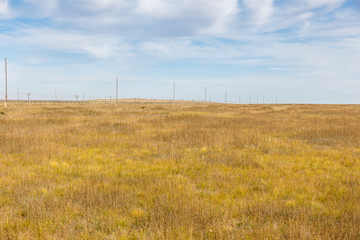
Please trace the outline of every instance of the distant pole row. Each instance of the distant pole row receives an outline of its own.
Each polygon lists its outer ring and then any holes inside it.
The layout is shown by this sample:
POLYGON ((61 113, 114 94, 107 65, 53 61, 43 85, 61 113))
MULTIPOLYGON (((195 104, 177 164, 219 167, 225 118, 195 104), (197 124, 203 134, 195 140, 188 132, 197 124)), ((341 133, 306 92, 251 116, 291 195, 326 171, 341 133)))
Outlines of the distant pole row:
MULTIPOLYGON (((243 100, 242 98, 242 95, 240 93, 238 96, 238 102, 234 101, 229 101, 229 98, 228 93, 226 90, 224 93, 224 103, 238 103, 240 104, 247 100, 243 100)), ((248 104, 260 104, 261 102, 261 96, 262 98, 262 104, 265 104, 265 96, 262 96, 256 95, 256 102, 252 103, 252 97, 251 93, 249 93, 248 98, 248 104)), ((209 101, 207 87, 205 87, 204 90, 204 100, 203 100, 205 103, 209 101)), ((268 98, 268 103, 272 103, 277 104, 278 102, 277 96, 276 98, 268 98)), ((174 81, 173 86, 173 96, 172 101, 174 105, 175 102, 175 93, 176 89, 175 86, 176 86, 174 81)), ((217 99, 215 102, 219 102, 217 99)), ((192 100, 195 101, 195 99, 192 100)), ((200 101, 202 101, 201 99, 200 101)))
MULTIPOLYGON (((7 60, 5 57, 5 108, 7 108, 8 93, 7 74, 7 60)), ((115 104, 118 105, 118 101, 119 97, 118 94, 119 80, 117 76, 116 79, 116 97, 115 104)), ((176 84, 177 83, 173 82, 173 90, 172 103, 175 104, 176 96, 176 84)), ((205 87, 204 90, 204 102, 206 103, 208 100, 208 96, 207 87, 205 87)), ((268 103, 277 103, 278 101, 276 97, 274 102, 274 98, 271 98, 271 102, 268 96, 268 103)), ((228 104, 228 96, 227 91, 225 91, 224 102, 228 104)), ((27 93, 28 101, 29 105, 30 103, 30 97, 33 93, 27 93)), ((241 104, 242 102, 242 96, 243 95, 239 94, 239 102, 237 103, 241 104)), ((57 92, 55 89, 55 101, 59 100, 58 99, 57 92)), ((256 96, 256 104, 259 104, 259 96, 256 96)), ((249 94, 249 104, 252 104, 251 99, 251 94, 249 94)), ((78 101, 80 96, 81 95, 75 95, 76 101, 78 101)), ((262 96, 262 103, 265 104, 265 96, 262 96)), ((17 91, 17 95, 18 101, 20 101, 19 92, 20 91, 17 91)), ((82 100, 85 101, 85 95, 83 91, 82 100)), ((107 99, 107 95, 105 93, 105 99, 107 99)), ((110 101, 112 99, 111 95, 110 97, 110 101)), ((139 97, 138 95, 138 99, 139 101, 139 97)), ((195 101, 195 99, 192 100, 195 101)))

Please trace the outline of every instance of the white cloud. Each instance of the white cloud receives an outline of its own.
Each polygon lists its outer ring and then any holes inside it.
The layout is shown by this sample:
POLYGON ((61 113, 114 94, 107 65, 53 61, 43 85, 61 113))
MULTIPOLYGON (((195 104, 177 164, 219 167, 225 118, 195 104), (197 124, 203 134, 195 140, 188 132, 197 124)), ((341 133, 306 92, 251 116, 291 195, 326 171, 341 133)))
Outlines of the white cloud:
POLYGON ((329 9, 333 9, 337 7, 343 3, 344 2, 346 1, 342 0, 304 0, 305 4, 311 9, 314 8, 324 7, 324 6, 328 8, 329 9))
POLYGON ((347 16, 348 9, 338 11, 337 18, 318 22, 317 18, 322 18, 325 10, 317 10, 321 8, 332 9, 339 7, 345 0, 308 0, 279 2, 272 0, 243 0, 241 4, 236 0, 186 0, 180 1, 168 0, 49 0, 41 2, 34 0, 24 0, 26 4, 23 8, 13 9, 24 16, 47 17, 51 20, 51 26, 41 27, 21 25, 13 31, 12 36, 22 37, 18 42, 23 45, 27 44, 50 49, 88 54, 94 57, 104 58, 137 53, 141 51, 158 56, 176 56, 181 57, 209 55, 234 57, 234 53, 241 54, 238 50, 231 51, 229 46, 212 40, 208 46, 191 44, 191 40, 209 41, 213 36, 231 40, 247 41, 247 45, 252 45, 250 41, 261 39, 266 41, 262 34, 266 34, 285 29, 289 33, 281 34, 272 34, 272 38, 277 37, 276 41, 303 39, 308 37, 347 36, 359 33, 359 15, 355 11, 351 12, 351 20, 347 16))
POLYGON ((267 23, 269 19, 273 12, 273 0, 243 0, 244 5, 248 8, 249 8, 252 13, 252 17, 255 21, 256 26, 257 25, 261 25, 267 23))
POLYGON ((15 6, 14 11, 23 18, 47 18, 56 24, 62 24, 62 27, 87 29, 89 31, 114 31, 115 28, 119 33, 146 34, 150 29, 160 36, 187 36, 199 33, 218 33, 223 31, 235 20, 239 10, 237 0, 185 0, 181 1, 167 0, 60 0, 49 0, 45 1, 29 0, 23 0, 23 4, 15 6))
POLYGON ((135 13, 137 13, 141 15, 143 15, 154 18, 166 19, 173 18, 177 17, 180 11, 178 10, 180 10, 176 5, 171 3, 171 2, 164 0, 139 0, 135 9, 135 13))
POLYGON ((77 53, 87 54, 96 58, 107 58, 121 54, 126 55, 126 48, 124 44, 116 38, 97 35, 67 32, 54 30, 50 28, 34 28, 30 29, 25 29, 21 30, 21 41, 19 37, 13 37, 13 41, 17 40, 19 45, 34 46, 39 48, 77 53))
MULTIPOLYGON (((254 30, 258 32, 270 32, 296 26, 306 21, 312 21, 323 16, 339 7, 346 0, 292 0, 279 2, 272 0, 245 0, 241 1, 233 0, 184 0, 180 1, 170 0, 49 0, 45 1, 29 0, 23 0, 24 5, 13 10, 23 18, 48 18, 55 25, 72 30, 84 30, 90 33, 115 33, 124 37, 136 38, 149 37, 186 37, 199 35, 204 36, 212 36, 231 37, 231 35, 246 34, 254 30)), ((4 4, 8 0, 1 0, 4 4)))
POLYGON ((0 18, 1 16, 5 16, 9 13, 8 0, 0 0, 0 18))
POLYGON ((228 30, 233 29, 233 24, 235 20, 236 22, 237 17, 240 12, 240 9, 238 5, 236 0, 220 1, 214 0, 212 1, 204 2, 204 4, 207 4, 209 9, 208 10, 208 15, 216 13, 216 14, 217 15, 213 16, 213 20, 209 27, 200 30, 199 33, 206 34, 217 34, 222 33, 228 30))

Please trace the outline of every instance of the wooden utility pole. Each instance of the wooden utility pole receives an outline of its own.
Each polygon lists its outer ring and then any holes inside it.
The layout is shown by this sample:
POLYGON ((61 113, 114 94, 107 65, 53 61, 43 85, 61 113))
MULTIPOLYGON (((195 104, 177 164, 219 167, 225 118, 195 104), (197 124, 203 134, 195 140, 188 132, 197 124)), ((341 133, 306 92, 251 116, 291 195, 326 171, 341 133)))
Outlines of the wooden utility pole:
POLYGON ((173 104, 175 104, 175 81, 173 84, 173 104))
POLYGON ((30 99, 31 93, 27 93, 28 99, 28 104, 30 104, 30 99))
POLYGON ((205 87, 205 104, 207 101, 207 87, 205 87))
POLYGON ((116 106, 118 103, 118 78, 116 78, 116 106))
POLYGON ((5 57, 5 108, 7 108, 7 60, 5 57))

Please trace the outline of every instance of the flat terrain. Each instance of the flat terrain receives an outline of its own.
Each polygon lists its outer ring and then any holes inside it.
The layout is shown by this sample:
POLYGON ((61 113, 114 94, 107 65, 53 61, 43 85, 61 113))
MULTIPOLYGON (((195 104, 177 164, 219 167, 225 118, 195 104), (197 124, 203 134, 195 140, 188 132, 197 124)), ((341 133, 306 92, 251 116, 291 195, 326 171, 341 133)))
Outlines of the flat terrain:
POLYGON ((278 105, 164 104, 129 104, 123 103, 116 107, 110 104, 66 105, 41 105, 11 104, 7 110, 0 108, 0 239, 351 239, 360 239, 360 105, 278 105))

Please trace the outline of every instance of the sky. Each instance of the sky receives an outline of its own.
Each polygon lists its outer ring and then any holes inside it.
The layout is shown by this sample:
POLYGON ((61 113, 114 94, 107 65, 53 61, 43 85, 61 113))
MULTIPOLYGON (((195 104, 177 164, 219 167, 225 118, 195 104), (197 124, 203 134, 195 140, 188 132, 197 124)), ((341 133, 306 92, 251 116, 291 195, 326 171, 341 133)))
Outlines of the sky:
POLYGON ((115 97, 115 78, 119 78, 119 98, 139 97, 143 98, 172 99, 172 83, 176 83, 176 99, 203 100, 207 88, 207 100, 224 102, 226 94, 227 102, 291 103, 360 103, 360 0, 41 0, 0 0, 0 99, 4 98, 5 77, 4 58, 8 60, 8 94, 10 99, 17 99, 18 92, 21 99, 26 99, 26 93, 32 93, 32 99, 54 99, 56 90, 58 99, 75 99, 75 94, 90 99, 115 97))

